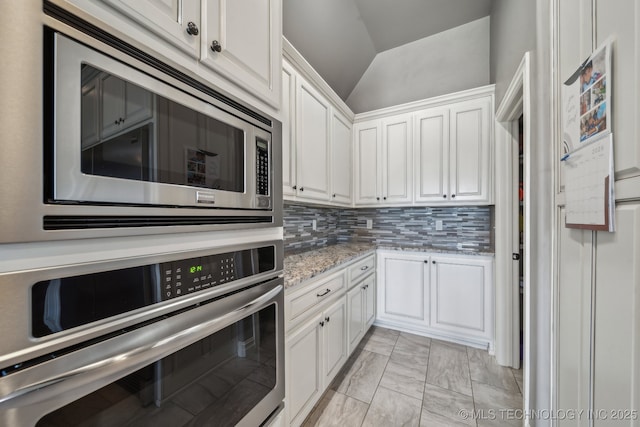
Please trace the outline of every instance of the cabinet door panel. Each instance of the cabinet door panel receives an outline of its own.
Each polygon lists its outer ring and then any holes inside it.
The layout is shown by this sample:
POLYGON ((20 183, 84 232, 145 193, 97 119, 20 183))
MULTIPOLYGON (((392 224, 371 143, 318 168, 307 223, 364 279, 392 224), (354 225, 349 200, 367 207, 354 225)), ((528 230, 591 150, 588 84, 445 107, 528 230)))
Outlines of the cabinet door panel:
POLYGON ((415 177, 416 187, 415 198, 416 202, 443 202, 448 191, 447 187, 449 168, 448 146, 449 136, 449 111, 445 109, 436 109, 423 112, 415 116, 415 136, 414 140, 415 148, 414 152, 416 173, 415 177))
POLYGON ((376 288, 375 275, 371 275, 370 277, 364 280, 363 285, 365 286, 364 305, 364 314, 365 332, 373 323, 375 319, 375 304, 376 288))
POLYGON ((332 116, 332 130, 331 147, 332 157, 331 166, 332 188, 331 201, 350 204, 352 200, 351 191, 351 180, 353 164, 352 161, 352 149, 351 126, 347 120, 333 111, 332 116))
MULTIPOLYGON (((619 231, 613 233, 597 232, 595 278, 595 346, 593 378, 594 395, 593 400, 593 407, 610 414, 617 410, 640 410, 640 342, 639 338, 640 324, 640 203, 616 207, 616 225, 619 231)), ((632 420, 615 423, 610 419, 597 419, 593 426, 626 425, 636 425, 632 420)))
POLYGON ((120 120, 124 118, 125 113, 124 109, 125 87, 125 82, 117 77, 107 74, 103 74, 101 78, 102 126, 101 137, 106 138, 111 135, 117 133, 120 129, 120 120))
POLYGON ((489 118, 490 102, 485 99, 457 104, 451 107, 450 144, 450 198, 454 201, 488 201, 490 186, 489 179, 490 155, 490 138, 491 132, 489 118))
POLYGON ((282 163, 283 181, 283 196, 295 196, 296 191, 292 188, 296 185, 296 167, 295 132, 295 73, 291 66, 283 62, 282 83, 282 147, 283 159, 282 163))
POLYGON ((383 121, 382 125, 384 154, 383 158, 384 166, 382 170, 383 190, 382 188, 383 203, 391 203, 412 202, 412 182, 413 178, 411 156, 411 116, 404 115, 383 121))
POLYGON ((200 45, 200 37, 196 35, 191 35, 186 32, 188 22, 192 22, 200 28, 200 2, 189 0, 138 0, 134 2, 121 0, 102 0, 107 4, 120 11, 143 26, 173 45, 194 57, 198 56, 200 45))
POLYGON ((348 329, 349 353, 353 352, 364 335, 363 312, 363 299, 361 286, 357 285, 347 293, 348 315, 348 329))
POLYGON ((125 122, 123 123, 123 127, 128 127, 148 119, 152 117, 153 99, 153 94, 150 92, 134 84, 126 83, 125 86, 125 122))
POLYGON ((381 275, 382 279, 378 284, 378 319, 400 322, 420 326, 425 326, 429 324, 428 289, 428 277, 424 274, 428 266, 422 258, 415 258, 403 256, 388 256, 381 257, 381 275))
POLYGON ((288 366, 287 387, 286 394, 288 401, 289 420, 294 424, 299 425, 310 411, 322 392, 321 361, 321 351, 322 329, 320 325, 321 317, 317 316, 287 338, 287 349, 286 362, 288 366))
POLYGON ((306 82, 302 82, 298 87, 298 109, 297 120, 298 130, 296 139, 298 152, 298 195, 302 197, 329 201, 329 148, 328 143, 329 103, 306 82))
POLYGON ((355 183, 356 187, 355 204, 373 204, 378 203, 379 195, 378 190, 379 186, 378 182, 379 156, 378 147, 380 134, 378 122, 367 123, 359 124, 355 129, 356 152, 355 183))
POLYGON ((206 0, 206 18, 201 47, 201 59, 203 63, 210 66, 273 105, 278 106, 280 97, 281 39, 281 0, 206 0), (221 49, 217 52, 211 48, 213 43, 218 43, 221 49))
POLYGON ((324 338, 324 385, 326 388, 347 360, 347 331, 346 327, 347 315, 346 299, 342 298, 324 312, 324 324, 323 328, 324 338))

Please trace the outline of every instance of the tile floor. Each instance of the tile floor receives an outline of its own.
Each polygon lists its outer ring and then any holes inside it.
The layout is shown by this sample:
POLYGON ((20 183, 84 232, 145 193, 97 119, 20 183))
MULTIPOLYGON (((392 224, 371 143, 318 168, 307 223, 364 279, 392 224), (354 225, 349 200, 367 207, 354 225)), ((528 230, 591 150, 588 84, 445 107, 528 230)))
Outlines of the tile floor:
POLYGON ((522 370, 514 370, 497 365, 494 359, 485 351, 433 339, 373 326, 325 394, 305 421, 302 427, 321 426, 337 426, 344 427, 377 426, 385 427, 402 426, 452 427, 459 426, 522 426, 518 410, 522 408, 522 370))

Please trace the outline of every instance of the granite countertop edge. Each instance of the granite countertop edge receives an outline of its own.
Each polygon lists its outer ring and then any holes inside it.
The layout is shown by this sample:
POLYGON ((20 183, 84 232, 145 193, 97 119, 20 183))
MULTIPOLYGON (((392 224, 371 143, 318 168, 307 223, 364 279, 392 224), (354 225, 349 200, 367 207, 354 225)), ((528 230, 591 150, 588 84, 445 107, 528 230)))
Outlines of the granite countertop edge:
POLYGON ((449 250, 427 247, 419 247, 407 245, 390 245, 370 243, 339 243, 320 248, 296 253, 286 254, 284 258, 284 270, 285 290, 290 291, 298 285, 317 276, 371 253, 378 249, 396 251, 439 253, 457 255, 482 256, 493 256, 494 252, 482 251, 473 251, 449 250))

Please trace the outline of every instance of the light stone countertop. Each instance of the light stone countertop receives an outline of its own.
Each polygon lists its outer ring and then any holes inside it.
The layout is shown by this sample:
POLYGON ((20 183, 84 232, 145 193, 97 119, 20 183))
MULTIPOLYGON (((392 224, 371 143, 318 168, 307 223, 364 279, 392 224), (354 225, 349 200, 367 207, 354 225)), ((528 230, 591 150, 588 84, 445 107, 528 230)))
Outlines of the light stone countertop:
POLYGON ((368 243, 341 243, 307 251, 284 255, 284 273, 285 289, 289 289, 305 281, 368 253, 373 253, 376 249, 436 253, 441 253, 465 255, 475 255, 494 256, 493 252, 475 252, 444 250, 430 247, 403 245, 392 245, 368 243))

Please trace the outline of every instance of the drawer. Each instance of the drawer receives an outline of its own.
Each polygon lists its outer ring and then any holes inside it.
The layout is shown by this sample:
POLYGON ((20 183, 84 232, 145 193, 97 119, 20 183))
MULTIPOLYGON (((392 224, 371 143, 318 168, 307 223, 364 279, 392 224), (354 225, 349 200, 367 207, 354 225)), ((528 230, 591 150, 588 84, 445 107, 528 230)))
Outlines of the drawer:
POLYGON ((312 309, 315 306, 335 296, 343 293, 346 288, 346 278, 344 272, 322 280, 317 283, 310 285, 307 290, 299 294, 294 295, 288 302, 288 306, 289 320, 292 320, 312 309))
POLYGON ((373 254, 363 260, 358 262, 349 268, 349 275, 351 284, 355 284, 358 279, 374 271, 375 267, 375 255, 373 254))

